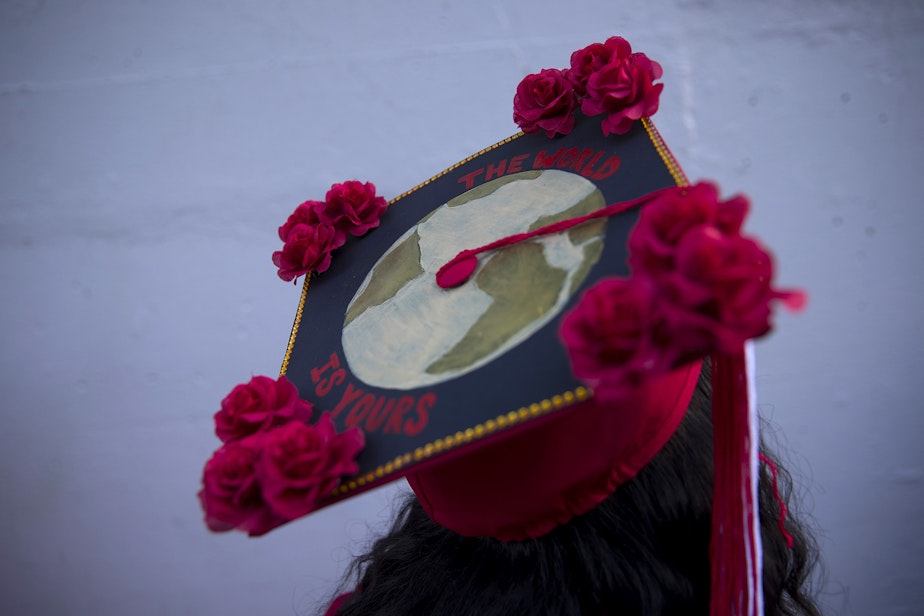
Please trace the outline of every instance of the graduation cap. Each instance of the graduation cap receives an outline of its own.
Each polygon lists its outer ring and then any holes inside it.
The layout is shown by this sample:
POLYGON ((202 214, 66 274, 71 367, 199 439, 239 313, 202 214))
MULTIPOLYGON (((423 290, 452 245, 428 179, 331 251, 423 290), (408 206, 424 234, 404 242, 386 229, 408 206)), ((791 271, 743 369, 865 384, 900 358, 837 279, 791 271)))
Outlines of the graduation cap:
POLYGON ((570 70, 547 69, 523 79, 514 98, 514 119, 523 131, 470 156, 387 203, 369 182, 350 181, 334 185, 323 200, 303 202, 278 230, 283 247, 272 256, 283 280, 304 279, 279 378, 259 376, 232 389, 216 416, 216 433, 225 443, 206 464, 200 498, 212 531, 237 529, 256 535, 382 484, 405 476, 432 520, 460 534, 516 541, 539 536, 596 506, 637 473, 670 438, 686 411, 705 357, 712 360, 716 457, 713 584, 731 598, 713 613, 742 613, 760 603, 759 532, 756 527, 756 415, 746 342, 770 331, 770 306, 777 301, 798 309, 803 295, 772 288, 772 260, 761 244, 741 231, 749 204, 743 196, 722 199, 714 184, 690 184, 649 118, 658 108, 660 66, 616 36, 573 53, 570 70))

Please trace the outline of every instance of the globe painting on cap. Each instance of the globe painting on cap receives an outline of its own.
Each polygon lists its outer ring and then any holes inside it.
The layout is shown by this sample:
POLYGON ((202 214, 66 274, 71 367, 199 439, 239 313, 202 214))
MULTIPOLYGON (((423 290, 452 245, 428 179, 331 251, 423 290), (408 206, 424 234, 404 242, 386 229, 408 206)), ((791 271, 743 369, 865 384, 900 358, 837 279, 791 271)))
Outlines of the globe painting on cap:
POLYGON ((354 375, 368 385, 405 390, 440 383, 461 376, 489 363, 530 336, 557 315, 579 287, 602 252, 606 223, 598 219, 566 233, 547 236, 493 253, 485 259, 473 283, 450 293, 435 284, 433 265, 446 263, 462 250, 503 237, 597 210, 606 205, 602 194, 590 180, 578 174, 553 168, 520 172, 497 178, 471 189, 437 208, 405 233, 374 266, 350 303, 344 323, 343 345, 346 362, 354 375))

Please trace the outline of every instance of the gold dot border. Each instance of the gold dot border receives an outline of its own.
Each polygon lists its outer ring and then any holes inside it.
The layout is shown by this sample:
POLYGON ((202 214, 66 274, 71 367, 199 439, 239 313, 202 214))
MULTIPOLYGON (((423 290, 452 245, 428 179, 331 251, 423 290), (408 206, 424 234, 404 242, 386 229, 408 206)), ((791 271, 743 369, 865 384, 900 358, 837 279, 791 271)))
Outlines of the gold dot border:
POLYGON ((282 365, 280 369, 280 375, 285 375, 289 364, 297 333, 301 320, 308 290, 312 274, 308 273, 305 277, 303 284, 297 309, 287 346, 282 365))
POLYGON ((390 205, 438 179, 465 164, 477 158, 482 155, 509 143, 523 136, 525 134, 520 132, 503 140, 483 149, 451 166, 411 189, 401 194, 389 203, 390 205))
POLYGON ((411 452, 407 452, 381 465, 364 475, 345 481, 335 489, 332 496, 337 497, 358 489, 397 472, 413 463, 417 463, 460 446, 471 443, 524 422, 588 399, 592 396, 592 391, 584 387, 579 387, 574 390, 531 404, 487 420, 472 427, 450 434, 418 447, 411 452))
POLYGON ((658 153, 671 175, 675 182, 679 186, 685 186, 689 185, 689 180, 679 165, 650 118, 644 116, 641 121, 658 153))

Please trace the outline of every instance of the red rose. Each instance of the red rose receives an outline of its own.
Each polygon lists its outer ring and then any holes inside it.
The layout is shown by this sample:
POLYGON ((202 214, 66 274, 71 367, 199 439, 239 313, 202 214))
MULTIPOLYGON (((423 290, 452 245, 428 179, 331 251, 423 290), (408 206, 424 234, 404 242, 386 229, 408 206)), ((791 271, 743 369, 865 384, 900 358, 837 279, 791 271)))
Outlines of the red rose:
POLYGON ((205 514, 206 523, 209 529, 215 532, 222 532, 237 528, 254 535, 261 535, 285 521, 269 509, 263 499, 257 473, 261 452, 261 435, 227 444, 217 450, 205 465, 202 482, 203 486, 198 495, 205 514))
POLYGON ((304 225, 315 226, 319 224, 318 210, 324 207, 324 202, 308 200, 299 205, 283 225, 279 227, 278 233, 281 240, 285 242, 293 228, 299 225, 304 225))
POLYGON ((387 203, 384 198, 376 195, 376 187, 370 182, 362 183, 356 180, 333 185, 326 195, 326 202, 316 210, 320 221, 335 228, 339 235, 337 248, 344 242, 347 233, 354 236, 361 236, 379 225, 381 216, 387 207, 387 203))
POLYGON ((687 232, 696 227, 706 225, 715 227, 725 234, 738 235, 749 207, 747 199, 742 196, 736 196, 724 202, 720 201, 716 186, 710 183, 702 182, 697 184, 666 191, 643 207, 637 223, 631 234, 628 245, 630 253, 629 263, 634 273, 659 274, 673 271, 675 254, 678 244, 687 232))
POLYGON ((668 359, 661 351, 655 341, 659 319, 655 305, 655 290, 650 280, 642 276, 629 279, 613 278, 605 279, 591 287, 581 298, 577 305, 562 321, 560 334, 567 348, 574 375, 593 388, 596 396, 617 397, 638 384, 647 376, 665 370, 668 359))
POLYGON ((364 446, 364 437, 361 430, 352 428, 341 434, 336 433, 330 416, 324 413, 316 425, 291 422, 264 434, 264 453, 260 468, 260 475, 263 497, 273 510, 287 520, 292 520, 310 513, 320 499, 330 494, 338 486, 342 476, 355 473, 359 470, 354 458, 364 446))
POLYGON ((755 240, 739 235, 726 235, 714 226, 700 226, 686 233, 676 249, 676 272, 664 280, 668 319, 672 338, 677 339, 681 346, 693 351, 705 350, 689 348, 708 345, 712 351, 733 352, 746 340, 764 335, 770 330, 771 301, 785 296, 772 288, 773 265, 771 257, 755 240), (685 336, 689 342, 680 342, 685 336))
POLYGON ((635 53, 625 58, 616 58, 591 74, 586 83, 586 97, 582 102, 582 110, 586 115, 608 114, 602 123, 604 135, 617 134, 624 134, 630 129, 634 121, 644 117, 653 115, 658 109, 659 97, 664 84, 655 85, 653 81, 660 78, 663 72, 661 66, 641 53, 635 53))
POLYGON ((255 376, 248 383, 238 385, 222 400, 221 409, 215 414, 216 434, 224 443, 240 439, 260 431, 265 431, 277 425, 291 421, 308 422, 312 413, 312 404, 298 397, 297 389, 283 374, 277 380, 264 376, 255 376))
POLYGON ((283 280, 288 281, 312 271, 323 272, 328 269, 331 259, 331 251, 337 247, 338 232, 332 226, 322 223, 317 225, 299 224, 294 225, 288 232, 282 251, 273 252, 273 262, 278 268, 278 276, 283 280))
POLYGON ((628 58, 631 54, 631 44, 621 37, 611 37, 604 43, 595 43, 572 53, 571 58, 571 69, 567 72, 567 76, 573 87, 575 94, 580 97, 585 96, 587 79, 595 72, 613 60, 628 58))
POLYGON ((562 71, 558 69, 544 69, 539 73, 526 76, 518 86, 514 101, 514 120, 524 133, 533 133, 544 130, 549 138, 554 137, 556 133, 564 135, 570 133, 574 126, 574 111, 577 106, 577 100, 569 82, 562 71))
POLYGON ((284 243, 283 249, 273 253, 273 262, 278 268, 279 277, 287 281, 312 271, 320 273, 328 269, 331 259, 331 252, 344 244, 348 233, 359 237, 378 225, 381 216, 388 203, 381 197, 375 195, 375 186, 371 183, 361 183, 357 181, 349 181, 331 186, 326 196, 326 202, 307 201, 299 205, 278 230, 279 236, 284 243))

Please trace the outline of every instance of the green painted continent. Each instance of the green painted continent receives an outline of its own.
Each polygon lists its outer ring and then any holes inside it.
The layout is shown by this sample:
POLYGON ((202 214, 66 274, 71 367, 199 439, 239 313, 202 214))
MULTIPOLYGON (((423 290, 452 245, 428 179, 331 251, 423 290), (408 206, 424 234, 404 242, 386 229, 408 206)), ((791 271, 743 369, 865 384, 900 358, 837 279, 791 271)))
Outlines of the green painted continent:
POLYGON ((352 303, 348 309, 345 317, 344 328, 348 325, 357 317, 370 307, 380 305, 393 298, 398 291, 408 283, 424 273, 420 263, 421 258, 418 233, 416 229, 411 235, 381 258, 374 268, 368 284, 361 294, 352 303))

